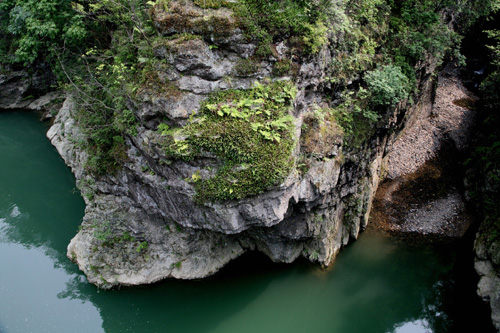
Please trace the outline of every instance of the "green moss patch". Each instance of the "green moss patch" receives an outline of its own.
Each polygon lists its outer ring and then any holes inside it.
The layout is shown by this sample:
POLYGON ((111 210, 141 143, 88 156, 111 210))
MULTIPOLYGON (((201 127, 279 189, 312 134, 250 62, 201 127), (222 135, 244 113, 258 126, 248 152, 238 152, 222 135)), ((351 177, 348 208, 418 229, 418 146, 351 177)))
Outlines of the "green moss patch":
POLYGON ((259 63, 255 60, 251 58, 239 58, 234 67, 234 71, 237 76, 249 76, 256 73, 259 69, 259 63))
POLYGON ((183 33, 192 33, 201 35, 207 38, 216 37, 225 37, 230 36, 239 25, 237 21, 233 16, 232 11, 227 9, 220 9, 221 6, 228 5, 222 1, 194 1, 194 3, 178 1, 172 1, 166 8, 159 6, 155 6, 152 12, 152 18, 163 33, 167 35, 183 33))
POLYGON ((200 202, 239 199, 258 194, 271 187, 280 184, 290 172, 294 165, 292 153, 295 145, 294 130, 294 118, 290 115, 297 88, 290 82, 281 81, 262 85, 258 83, 250 90, 231 90, 215 93, 204 102, 198 114, 194 116, 184 128, 173 130, 164 125, 159 126, 159 130, 165 139, 164 146, 168 156, 175 159, 189 160, 209 154, 215 155, 221 163, 213 177, 205 179, 199 173, 193 174, 189 181, 193 183, 196 190, 196 200, 200 202))
POLYGON ((202 8, 206 8, 217 9, 224 6, 227 6, 230 2, 222 0, 193 0, 193 3, 202 8))

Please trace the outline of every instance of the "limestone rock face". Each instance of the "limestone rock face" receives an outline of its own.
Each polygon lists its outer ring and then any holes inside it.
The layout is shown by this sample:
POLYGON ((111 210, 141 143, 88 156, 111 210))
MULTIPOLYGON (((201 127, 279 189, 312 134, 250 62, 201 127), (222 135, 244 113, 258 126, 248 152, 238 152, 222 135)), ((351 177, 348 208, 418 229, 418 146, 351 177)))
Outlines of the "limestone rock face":
MULTIPOLYGON (((384 115, 382 126, 359 148, 344 148, 342 137, 331 136, 313 155, 302 143, 305 135, 304 118, 314 112, 331 94, 325 79, 326 68, 332 56, 326 48, 317 54, 294 63, 295 72, 276 74, 272 70, 287 48, 283 43, 273 47, 277 52, 267 58, 251 58, 257 46, 246 39, 227 9, 206 10, 172 1, 169 12, 158 11, 154 13, 159 31, 167 36, 182 33, 197 34, 196 38, 168 38, 163 45, 155 46, 155 56, 168 64, 157 68, 155 74, 162 89, 157 91, 150 87, 140 91, 134 113, 140 124, 135 135, 126 137, 127 157, 117 172, 95 178, 88 174, 85 167, 88 156, 78 143, 85 139, 74 118, 75 105, 70 99, 66 100, 47 135, 74 173, 87 205, 82 227, 68 247, 68 257, 79 265, 91 282, 103 288, 152 283, 164 278, 195 279, 213 274, 231 260, 250 250, 261 251, 277 262, 291 262, 301 256, 325 266, 331 264, 341 247, 357 237, 367 223, 372 200, 380 179, 383 157, 389 144, 404 125, 405 119, 417 116, 422 107, 408 108, 403 104, 384 115), (292 154, 295 164, 284 181, 259 194, 238 200, 199 203, 195 199, 195 188, 189 180, 194 173, 206 178, 211 177, 218 164, 217 156, 207 153, 188 162, 168 159, 161 147, 162 136, 156 129, 162 121, 174 126, 184 126, 191 115, 199 111, 200 105, 211 92, 229 89, 248 89, 256 82, 273 75, 273 80, 292 80, 298 92, 293 104, 295 147, 292 154)), ((312 135, 311 144, 318 145, 318 136, 312 135)), ((420 101, 418 105, 430 103, 430 98, 420 101)), ((422 96, 432 96, 425 88, 422 96)), ((338 131, 331 123, 328 130, 338 131)), ((431 89, 432 84, 422 86, 431 89)))
POLYGON ((68 257, 76 262, 92 283, 104 288, 120 285, 148 284, 169 277, 185 279, 201 278, 216 272, 228 262, 248 250, 259 250, 277 262, 291 262, 301 256, 324 265, 332 263, 338 251, 352 239, 366 226, 371 202, 379 181, 379 176, 386 139, 374 141, 373 146, 356 151, 355 157, 340 153, 330 159, 313 160, 309 170, 301 176, 295 169, 282 184, 259 195, 235 201, 199 204, 193 198, 196 191, 186 178, 214 162, 209 158, 190 163, 179 161, 166 165, 160 163, 162 152, 154 149, 155 132, 143 129, 129 141, 128 160, 118 173, 95 179, 86 173, 85 166, 87 153, 74 143, 83 137, 72 116, 73 104, 68 98, 47 135, 76 176, 87 206, 82 228, 68 246, 68 257))
MULTIPOLYGON (((27 109, 45 112, 49 112, 53 109, 56 110, 62 106, 58 103, 64 95, 60 92, 52 91, 51 85, 56 84, 50 70, 42 67, 35 70, 33 74, 29 74, 25 71, 11 71, 4 74, 0 74, 0 85, 3 89, 0 89, 0 109, 27 109)), ((50 117, 50 113, 45 116, 50 117)))
POLYGON ((474 246, 476 254, 474 267, 480 278, 477 290, 478 295, 486 302, 490 304, 491 312, 491 317, 493 324, 497 330, 500 330, 500 283, 499 268, 500 260, 499 256, 500 250, 498 241, 491 242, 487 240, 488 234, 490 234, 480 230, 476 238, 474 246))
MULTIPOLYGON (((201 278, 214 273, 232 259, 236 258, 244 252, 236 238, 207 230, 185 228, 173 220, 162 217, 155 202, 168 197, 165 193, 162 197, 147 192, 159 178, 149 175, 134 175, 134 170, 124 170, 115 176, 96 181, 85 172, 84 165, 88 155, 76 146, 74 140, 83 137, 70 114, 74 106, 72 101, 68 99, 57 116, 55 123, 47 133, 48 137, 75 174, 87 205, 81 230, 68 246, 68 256, 77 262, 81 270, 87 274, 89 281, 104 288, 120 285, 135 285, 154 282, 169 277, 188 279, 201 278)), ((160 193, 165 190, 166 180, 162 180, 153 188, 160 193)), ((139 168, 143 160, 139 159, 130 163, 132 168, 136 162, 139 168)), ((130 155, 135 156, 138 150, 131 148, 130 155)), ((170 210, 175 208, 166 202, 165 206, 170 210)))

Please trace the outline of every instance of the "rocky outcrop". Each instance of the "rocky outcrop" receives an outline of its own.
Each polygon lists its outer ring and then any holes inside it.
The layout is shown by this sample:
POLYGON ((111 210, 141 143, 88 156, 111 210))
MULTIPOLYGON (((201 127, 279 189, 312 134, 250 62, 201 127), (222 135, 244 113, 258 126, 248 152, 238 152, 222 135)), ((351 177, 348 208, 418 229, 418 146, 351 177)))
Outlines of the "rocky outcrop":
POLYGON ((95 180, 84 172, 86 153, 75 144, 81 136, 71 115, 72 103, 67 100, 47 135, 76 175, 79 186, 87 203, 86 213, 81 229, 68 248, 68 256, 77 262, 92 283, 104 288, 120 285, 130 285, 150 283, 169 277, 188 279, 205 277, 215 272, 228 262, 248 250, 259 250, 278 262, 293 262, 299 255, 327 266, 333 261, 340 248, 356 237, 366 225, 373 196, 378 185, 382 159, 387 138, 375 138, 372 144, 352 155, 342 153, 341 148, 335 157, 313 161, 307 173, 301 176, 295 171, 279 186, 260 195, 236 201, 221 203, 194 204, 194 190, 186 179, 202 167, 203 160, 192 164, 178 161, 168 165, 160 165, 146 143, 151 132, 147 130, 129 142, 128 161, 116 175, 95 180))
POLYGON ((478 295, 486 302, 490 304, 491 312, 491 317, 493 324, 497 330, 500 330, 500 279, 499 275, 500 259, 500 243, 497 241, 491 242, 487 237, 491 237, 491 233, 486 230, 480 230, 476 238, 474 249, 476 254, 474 266, 476 271, 480 277, 477 290, 478 295))
POLYGON ((377 186, 383 150, 379 147, 374 150, 366 149, 358 164, 352 161, 346 164, 342 155, 326 161, 316 161, 304 177, 293 174, 280 186, 260 195, 234 202, 198 205, 193 202, 194 189, 185 179, 200 167, 178 162, 168 166, 153 164, 154 159, 145 152, 135 148, 132 142, 128 154, 130 161, 116 175, 94 180, 84 172, 86 153, 75 145, 81 135, 71 115, 71 102, 67 101, 59 113, 54 124, 47 134, 65 160, 73 169, 87 204, 86 213, 81 229, 68 248, 68 254, 87 275, 90 281, 104 288, 116 285, 131 285, 149 283, 168 277, 188 279, 204 277, 213 273, 245 251, 257 249, 265 253, 272 259, 279 262, 291 262, 301 255, 325 265, 330 264, 341 247, 351 239, 355 239, 367 222, 367 215, 373 194, 377 186), (146 164, 155 172, 144 170, 146 164))
POLYGON ((130 169, 138 166, 139 170, 125 169, 118 175, 96 181, 84 172, 84 164, 88 155, 74 143, 83 137, 70 114, 74 104, 68 99, 58 114, 55 123, 46 134, 75 174, 87 205, 82 227, 68 247, 68 254, 88 276, 89 281, 104 288, 117 285, 134 285, 154 282, 169 277, 188 279, 201 278, 214 273, 225 264, 243 253, 243 249, 236 238, 207 230, 198 230, 182 227, 179 223, 161 217, 155 209, 155 203, 159 198, 148 192, 152 187, 160 193, 167 190, 168 181, 141 171, 141 164, 146 162, 136 148, 130 148, 129 155, 137 158, 129 164, 130 169))
POLYGON ((64 94, 59 91, 54 91, 53 86, 55 82, 50 70, 41 66, 37 66, 40 68, 34 68, 31 74, 24 70, 10 70, 0 75, 0 85, 2 88, 0 91, 0 109, 25 109, 43 112, 45 117, 51 117, 51 113, 55 114, 60 107, 64 98, 64 94))
MULTIPOLYGON (((301 256, 326 266, 332 263, 340 248, 353 240, 366 225, 374 194, 379 184, 383 158, 389 143, 408 120, 417 117, 431 100, 433 86, 428 79, 422 81, 422 98, 411 107, 404 103, 387 111, 374 134, 358 148, 342 146, 342 137, 330 136, 313 155, 302 143, 305 136, 311 135, 309 142, 318 142, 317 134, 305 131, 305 119, 325 102, 325 96, 330 93, 325 75, 332 53, 326 47, 316 55, 293 64, 297 71, 277 74, 272 69, 287 52, 287 45, 283 43, 273 46, 274 53, 264 58, 251 57, 256 47, 245 38, 226 9, 201 11, 198 7, 184 7, 174 0, 170 12, 155 12, 158 31, 169 36, 178 33, 197 34, 193 36, 184 34, 155 45, 155 56, 161 61, 153 74, 159 84, 140 89, 135 115, 140 122, 136 135, 126 137, 127 152, 122 167, 116 173, 94 178, 87 173, 85 166, 88 157, 79 143, 85 138, 74 121, 74 106, 71 100, 66 101, 47 135, 74 172, 87 205, 82 227, 68 247, 68 257, 76 262, 92 283, 104 288, 120 285, 148 284, 169 277, 184 279, 201 278, 214 273, 229 261, 250 250, 261 251, 277 262, 291 262, 301 256), (284 181, 262 193, 237 200, 198 202, 192 180, 193 176, 209 178, 219 166, 217 157, 209 153, 190 161, 170 159, 161 147, 162 137, 156 127, 164 121, 173 126, 186 125, 189 116, 198 112, 202 101, 213 91, 251 88, 255 81, 264 80, 274 72, 274 80, 292 80, 298 92, 293 104, 295 146, 291 158, 296 162, 284 181)), ((429 65, 422 77, 429 77, 435 66, 429 65)), ((335 132, 335 126, 326 122, 324 126, 335 132)))
MULTIPOLYGON (((500 332, 500 242, 498 224, 498 211, 495 209, 499 201, 500 185, 497 178, 491 175, 496 172, 494 168, 490 169, 476 166, 468 170, 466 179, 466 183, 470 196, 475 195, 472 201, 476 206, 477 211, 482 220, 475 238, 474 247, 475 254, 474 263, 476 271, 480 278, 477 288, 477 293, 484 301, 490 305, 492 322, 496 329, 500 332)), ((484 145, 488 146, 489 142, 484 145)), ((484 163, 484 159, 480 162, 484 163)))

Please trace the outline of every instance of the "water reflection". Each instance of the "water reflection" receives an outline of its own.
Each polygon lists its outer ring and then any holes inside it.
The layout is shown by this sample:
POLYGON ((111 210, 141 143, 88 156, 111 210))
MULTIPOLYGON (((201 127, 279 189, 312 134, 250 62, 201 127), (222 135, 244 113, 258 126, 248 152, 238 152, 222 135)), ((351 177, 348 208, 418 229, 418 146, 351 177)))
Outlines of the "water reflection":
POLYGON ((70 331, 75 332, 102 331, 102 322, 98 309, 84 298, 74 299, 63 299, 56 297, 69 279, 84 278, 76 267, 66 259, 65 250, 68 242, 74 235, 83 215, 84 203, 80 196, 74 192, 75 181, 71 173, 44 136, 45 129, 34 114, 14 112, 0 114, 0 208, 0 264, 3 268, 0 274, 0 332, 59 332, 70 331))
POLYGON ((0 321, 4 327, 3 332, 100 332, 102 325, 100 314, 94 304, 80 300, 60 299, 56 296, 69 277, 68 271, 53 267, 53 259, 39 249, 28 249, 18 244, 8 244, 0 243, 0 262, 5 263, 8 259, 12 263, 9 269, 4 270, 0 276, 0 285, 4 286, 0 290, 0 321))
POLYGON ((0 326, 4 326, 1 332, 20 331, 93 331, 164 331, 168 329, 177 332, 205 332, 217 327, 219 323, 244 308, 265 290, 271 279, 261 268, 258 278, 254 273, 239 277, 237 272, 230 277, 200 282, 171 281, 144 288, 130 288, 117 291, 99 292, 66 257, 66 246, 75 233, 83 215, 84 204, 81 198, 74 190, 75 180, 54 149, 45 138, 43 128, 33 114, 13 113, 0 113, 0 182, 0 265, 11 268, 0 273, 0 326))
POLYGON ((387 332, 400 333, 417 333, 440 332, 452 332, 451 327, 454 321, 446 314, 445 306, 442 301, 444 296, 443 290, 447 289, 453 284, 451 276, 446 276, 441 280, 437 281, 426 295, 425 294, 422 300, 422 313, 421 317, 417 319, 413 318, 409 318, 404 321, 394 325, 394 329, 387 332))

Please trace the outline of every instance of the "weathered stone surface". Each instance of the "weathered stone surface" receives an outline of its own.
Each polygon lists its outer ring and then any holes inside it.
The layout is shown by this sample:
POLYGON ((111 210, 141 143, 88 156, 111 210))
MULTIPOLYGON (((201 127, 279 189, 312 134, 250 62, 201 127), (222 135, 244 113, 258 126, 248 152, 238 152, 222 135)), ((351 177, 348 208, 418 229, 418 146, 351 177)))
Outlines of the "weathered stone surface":
POLYGON ((367 221, 367 209, 378 179, 369 175, 379 172, 383 149, 361 151, 369 162, 346 166, 343 162, 346 157, 340 153, 334 159, 313 160, 307 173, 301 177, 294 170, 283 184, 260 195, 235 202, 197 204, 193 203, 194 187, 184 180, 198 170, 215 162, 213 157, 191 163, 177 161, 166 165, 158 162, 165 159, 154 146, 159 137, 155 131, 141 129, 138 136, 130 142, 129 159, 117 174, 95 179, 87 175, 84 166, 87 155, 74 143, 83 138, 71 115, 73 103, 68 99, 60 111, 53 126, 47 135, 76 175, 81 190, 88 205, 82 229, 68 247, 68 256, 76 261, 92 282, 104 288, 113 286, 150 283, 166 277, 187 278, 199 278, 214 273, 227 262, 249 249, 258 249, 277 262, 291 262, 301 255, 327 265, 333 261, 340 248, 357 235, 367 221), (111 243, 102 240, 103 229, 109 224, 113 226, 109 230, 111 243), (142 242, 149 244, 140 257, 135 252, 142 242), (356 218, 347 219, 343 216, 349 211, 355 211, 356 218), (121 241, 126 232, 134 241, 121 241))
MULTIPOLYGON (((68 246, 68 255, 70 259, 75 260, 88 277, 89 281, 103 288, 119 285, 134 285, 151 283, 169 277, 188 279, 201 278, 214 273, 231 260, 242 254, 243 250, 235 237, 206 230, 187 229, 172 220, 154 214, 156 207, 155 200, 139 187, 128 186, 128 180, 126 172, 101 180, 95 181, 87 175, 83 167, 87 157, 86 153, 78 149, 73 142, 82 136, 71 116, 72 102, 67 100, 57 116, 55 124, 46 134, 75 174, 87 205, 85 216, 81 230, 68 246), (139 248, 144 241, 144 248, 139 248), (85 194, 92 193, 91 198, 85 194)), ((155 182, 156 178, 150 174, 144 175, 143 182, 155 182)), ((133 156, 136 151, 132 148, 130 152, 133 156)), ((166 183, 159 183, 158 187, 163 187, 166 183)))
POLYGON ((192 163, 177 161, 167 164, 158 163, 165 158, 154 144, 160 138, 155 131, 140 129, 139 135, 129 142, 128 161, 119 173, 94 180, 87 175, 83 166, 87 157, 74 143, 82 138, 71 115, 72 103, 68 100, 60 111, 53 126, 47 135, 76 175, 78 183, 88 205, 82 229, 68 247, 68 256, 78 264, 92 282, 104 288, 115 286, 150 283, 168 277, 189 279, 202 277, 213 273, 246 250, 257 249, 268 255, 273 261, 290 262, 301 256, 328 266, 342 247, 351 239, 355 239, 366 224, 370 203, 377 185, 384 146, 374 149, 368 147, 356 154, 357 163, 344 163, 352 158, 339 152, 336 158, 311 161, 311 167, 302 177, 295 171, 279 186, 260 195, 233 202, 197 204, 193 203, 194 189, 187 180, 194 172, 216 162, 212 156, 192 163), (142 242, 147 242, 147 249, 137 250, 142 242), (134 239, 122 241, 126 233, 134 239), (109 231, 108 241, 102 239, 109 231))
MULTIPOLYGON (((276 47, 276 55, 256 62, 248 62, 256 47, 247 41, 227 9, 215 10, 181 5, 179 1, 172 1, 169 12, 160 11, 154 13, 158 27, 163 34, 193 33, 199 36, 186 36, 166 41, 155 48, 155 55, 166 60, 167 66, 158 66, 156 76, 165 87, 158 91, 148 86, 139 94, 134 112, 140 122, 137 136, 127 138, 127 158, 121 169, 114 174, 95 178, 88 175, 84 167, 87 156, 75 142, 84 140, 72 116, 72 104, 68 100, 60 111, 48 136, 75 174, 87 205, 82 229, 68 246, 68 256, 78 264, 92 283, 104 288, 116 286, 151 283, 169 277, 188 279, 199 278, 212 274, 245 251, 257 249, 278 262, 290 262, 301 256, 324 265, 331 264, 339 250, 351 240, 366 226, 373 196, 378 184, 384 155, 388 142, 394 138, 387 129, 397 134, 405 112, 419 113, 415 107, 408 111, 403 104, 386 117, 385 129, 377 133, 360 148, 343 151, 342 138, 331 141, 327 149, 321 150, 321 157, 313 156, 297 145, 292 157, 296 160, 307 159, 308 170, 294 168, 283 182, 258 195, 235 201, 195 203, 195 189, 189 180, 197 171, 201 177, 211 177, 219 166, 217 157, 208 153, 192 161, 169 160, 161 148, 162 137, 155 129, 161 121, 173 125, 184 125, 191 114, 198 112, 201 102, 213 91, 228 89, 248 89, 257 81, 270 76, 277 57, 286 53, 287 47, 283 42, 276 47), (237 64, 247 64, 249 69, 236 72, 237 64)), ((293 80, 298 90, 294 105, 296 143, 300 140, 303 117, 325 103, 325 96, 331 93, 323 79, 332 55, 325 49, 313 58, 303 59, 296 77, 281 76, 279 80, 293 80)))
POLYGON ((477 289, 477 293, 485 302, 489 303, 491 310, 491 317, 493 324, 497 330, 500 330, 500 280, 498 264, 496 264, 492 258, 497 252, 496 248, 498 245, 496 241, 492 243, 487 241, 487 237, 479 232, 474 245, 476 256, 474 266, 476 271, 480 277, 477 289))
POLYGON ((185 41, 178 39, 169 42, 164 46, 155 49, 155 54, 161 58, 165 58, 175 68, 184 75, 195 75, 201 78, 212 81, 219 80, 224 76, 230 74, 233 66, 232 62, 225 58, 223 53, 210 50, 209 46, 202 38, 198 38, 185 41))
POLYGON ((52 104, 56 100, 61 98, 62 93, 52 91, 51 85, 55 83, 50 71, 42 67, 30 75, 25 71, 14 71, 0 75, 0 85, 2 88, 0 91, 0 109, 26 109, 40 111, 47 111, 46 108, 52 104))
POLYGON ((228 36, 215 36, 210 39, 219 47, 224 48, 229 51, 239 55, 243 58, 247 58, 251 56, 254 52, 257 46, 248 42, 239 28, 237 28, 228 36))
POLYGON ((0 92, 0 108, 6 109, 15 108, 19 108, 29 104, 29 101, 23 101, 23 99, 29 87, 29 83, 27 79, 27 74, 23 72, 18 72, 5 75, 0 75, 0 84, 2 88, 0 92))
POLYGON ((151 120, 157 119, 163 117, 167 117, 172 123, 181 123, 187 119, 193 112, 199 109, 201 101, 205 98, 204 96, 191 93, 186 93, 179 97, 170 97, 143 95, 141 107, 137 112, 137 116, 142 122, 146 123, 151 120))
POLYGON ((102 202, 108 202, 110 206, 91 207, 87 210, 82 230, 71 242, 68 247, 68 256, 77 262, 80 269, 88 275, 89 281, 104 288, 116 285, 134 285, 154 282, 169 277, 188 279, 202 278, 214 273, 229 261, 242 254, 243 250, 236 240, 221 234, 186 230, 173 225, 166 224, 161 220, 155 220, 134 207, 132 202, 114 197, 109 201, 97 199, 102 202), (96 239, 97 232, 106 233, 99 228, 105 228, 112 225, 113 238, 107 242, 96 239), (115 207, 130 207, 123 211, 118 211, 115 207))

